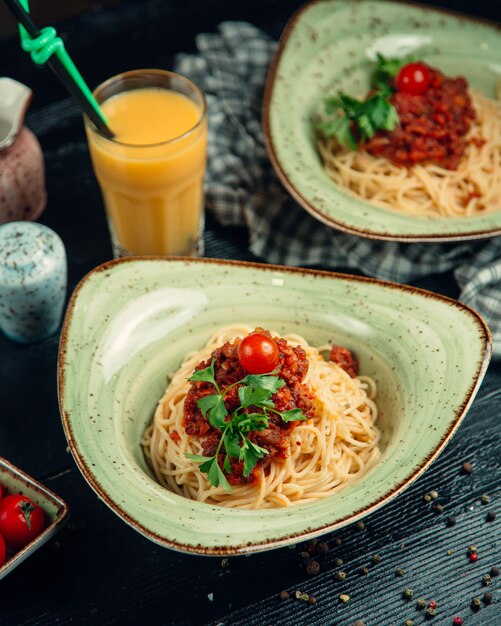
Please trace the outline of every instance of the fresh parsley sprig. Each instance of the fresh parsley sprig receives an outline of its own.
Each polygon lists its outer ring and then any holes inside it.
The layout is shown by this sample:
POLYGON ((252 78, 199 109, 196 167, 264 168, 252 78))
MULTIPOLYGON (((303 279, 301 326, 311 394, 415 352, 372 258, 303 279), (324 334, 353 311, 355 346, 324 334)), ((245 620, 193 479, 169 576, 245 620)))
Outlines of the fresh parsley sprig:
POLYGON ((325 112, 329 117, 325 120, 320 121, 316 125, 325 137, 336 137, 338 143, 356 151, 358 141, 366 141, 374 136, 378 130, 394 130, 399 122, 398 113, 390 101, 393 91, 388 83, 408 61, 408 59, 388 59, 377 53, 377 66, 374 74, 373 85, 374 91, 366 100, 360 101, 342 92, 336 96, 326 98, 324 102, 325 112))
POLYGON ((374 73, 374 83, 382 82, 387 83, 397 75, 403 66, 413 61, 413 59, 409 56, 398 58, 390 58, 384 57, 379 51, 376 55, 376 67, 374 73))
POLYGON ((207 473, 208 481, 214 486, 221 486, 231 493, 231 488, 223 471, 231 472, 231 457, 244 462, 243 476, 248 477, 259 460, 268 454, 268 450, 251 441, 248 436, 252 431, 259 431, 269 427, 268 412, 278 414, 284 422, 307 419, 301 410, 297 408, 282 412, 277 410, 272 400, 272 395, 285 385, 285 381, 274 375, 248 375, 241 380, 229 386, 222 392, 215 378, 214 365, 216 359, 212 359, 211 364, 207 367, 194 373, 189 380, 196 382, 207 382, 214 386, 216 393, 203 396, 196 402, 203 415, 213 427, 221 431, 221 436, 215 454, 210 457, 185 453, 186 457, 201 464, 200 471, 207 473), (238 391, 239 405, 230 416, 224 402, 229 390, 239 384, 238 391), (218 457, 224 444, 225 454, 222 470, 219 464, 218 457))

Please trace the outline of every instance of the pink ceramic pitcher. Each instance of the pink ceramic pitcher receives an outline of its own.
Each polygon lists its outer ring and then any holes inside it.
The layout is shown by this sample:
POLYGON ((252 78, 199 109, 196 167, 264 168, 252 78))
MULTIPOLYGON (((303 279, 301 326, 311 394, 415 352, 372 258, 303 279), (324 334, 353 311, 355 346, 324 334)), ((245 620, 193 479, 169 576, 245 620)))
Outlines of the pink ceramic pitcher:
POLYGON ((14 221, 35 220, 42 212, 46 205, 45 177, 43 156, 39 142, 33 133, 22 124, 32 96, 31 90, 24 85, 9 78, 0 78, 0 224, 14 221))

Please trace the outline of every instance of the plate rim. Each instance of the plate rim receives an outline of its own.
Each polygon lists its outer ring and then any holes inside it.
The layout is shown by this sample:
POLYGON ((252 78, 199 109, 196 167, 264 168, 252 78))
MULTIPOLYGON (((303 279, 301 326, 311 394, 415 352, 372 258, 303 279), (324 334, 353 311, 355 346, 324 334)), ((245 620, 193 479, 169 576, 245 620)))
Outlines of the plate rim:
MULTIPOLYGON (((345 223, 313 205, 295 186, 285 172, 277 155, 271 132, 271 104, 277 71, 290 36, 301 17, 312 7, 326 0, 309 0, 295 11, 287 22, 280 37, 277 48, 273 57, 267 74, 263 96, 262 115, 262 122, 265 148, 274 170, 286 191, 296 203, 317 220, 331 228, 347 234, 359 236, 371 240, 407 243, 447 243, 483 240, 501 235, 501 226, 487 229, 479 229, 468 232, 446 234, 442 233, 415 234, 379 233, 371 229, 359 228, 345 223)), ((416 8, 439 14, 445 14, 461 19, 488 26, 501 32, 501 25, 488 19, 470 15, 451 9, 431 6, 410 0, 391 0, 400 5, 416 8)), ((354 198, 360 202, 366 201, 362 199, 354 198)), ((370 207, 370 202, 365 202, 370 207)))
POLYGON ((123 520, 141 534, 159 545, 181 552, 207 556, 232 556, 260 552, 287 546, 346 526, 377 510, 392 500, 419 478, 444 449, 459 427, 469 409, 486 373, 492 353, 492 337, 487 325, 479 313, 467 305, 447 296, 421 288, 375 278, 308 268, 293 267, 255 262, 202 257, 138 256, 107 261, 90 270, 76 285, 67 307, 61 331, 57 363, 57 391, 60 416, 65 436, 75 463, 88 484, 105 504, 123 520), (243 543, 239 545, 212 546, 199 543, 184 543, 161 536, 125 511, 100 483, 98 477, 93 474, 87 461, 81 453, 73 433, 70 412, 64 408, 66 356, 69 333, 76 302, 82 289, 95 275, 129 263, 153 262, 218 265, 257 269, 265 271, 314 276, 373 284, 436 300, 457 308, 468 314, 480 332, 481 351, 474 378, 465 393, 463 402, 456 410, 448 429, 434 449, 421 463, 419 467, 375 501, 334 522, 281 536, 275 539, 243 543))

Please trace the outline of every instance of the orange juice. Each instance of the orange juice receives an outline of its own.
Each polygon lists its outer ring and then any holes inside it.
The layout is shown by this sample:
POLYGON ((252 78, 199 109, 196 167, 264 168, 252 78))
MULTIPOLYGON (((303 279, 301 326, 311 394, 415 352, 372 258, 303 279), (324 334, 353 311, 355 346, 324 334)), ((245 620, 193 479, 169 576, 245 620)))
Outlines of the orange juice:
POLYGON ((93 167, 103 195, 114 246, 115 256, 132 255, 165 255, 196 254, 201 236, 203 213, 203 183, 206 160, 207 126, 203 97, 197 102, 183 93, 171 89, 148 86, 130 89, 116 93, 101 103, 101 108, 115 136, 112 140, 105 138, 87 123, 86 128, 93 167))

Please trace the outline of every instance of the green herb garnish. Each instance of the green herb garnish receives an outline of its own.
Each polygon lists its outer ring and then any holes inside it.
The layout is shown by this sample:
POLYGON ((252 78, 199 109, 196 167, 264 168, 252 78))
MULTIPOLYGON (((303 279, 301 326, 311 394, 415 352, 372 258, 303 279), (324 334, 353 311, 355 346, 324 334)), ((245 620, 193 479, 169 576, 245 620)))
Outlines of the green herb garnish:
POLYGON ((196 382, 208 382, 214 386, 216 393, 204 396, 198 400, 197 404, 203 415, 213 427, 221 430, 221 437, 214 455, 210 457, 185 453, 186 457, 201 464, 200 471, 207 473, 208 481, 214 486, 221 486, 230 493, 231 488, 223 471, 231 472, 230 456, 244 462, 243 475, 247 478, 261 458, 268 454, 268 450, 252 442, 248 437, 249 433, 269 428, 268 412, 279 415, 284 422, 307 419, 299 408, 283 412, 277 410, 271 398, 286 382, 273 374, 259 375, 248 375, 241 380, 231 385, 222 392, 215 379, 214 366, 215 358, 209 366, 195 372, 189 380, 196 382), (229 390, 237 385, 242 385, 238 388, 239 406, 232 412, 230 419, 224 400, 229 390), (218 457, 224 443, 225 455, 222 469, 219 465, 218 457))
POLYGON ((374 136, 378 130, 394 130, 399 122, 398 113, 390 101, 393 90, 388 83, 409 60, 405 59, 387 59, 378 53, 377 58, 377 67, 375 71, 373 82, 374 93, 364 101, 360 101, 342 92, 335 96, 324 99, 325 113, 331 117, 317 123, 316 127, 321 130, 325 137, 336 137, 338 143, 356 151, 358 141, 366 141, 374 136))
POLYGON ((412 61, 411 57, 395 58, 385 58, 381 53, 376 53, 376 63, 377 63, 374 74, 374 83, 382 82, 386 83, 395 77, 403 66, 406 65, 412 61))

